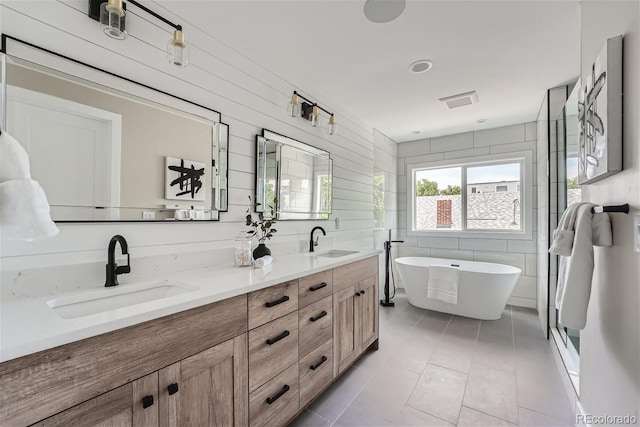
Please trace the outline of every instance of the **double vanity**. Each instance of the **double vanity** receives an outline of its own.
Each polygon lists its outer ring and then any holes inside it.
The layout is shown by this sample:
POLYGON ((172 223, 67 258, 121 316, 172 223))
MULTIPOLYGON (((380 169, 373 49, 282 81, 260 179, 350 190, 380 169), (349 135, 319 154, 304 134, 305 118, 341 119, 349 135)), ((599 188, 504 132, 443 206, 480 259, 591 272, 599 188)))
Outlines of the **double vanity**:
MULTIPOLYGON (((313 227, 308 254, 279 255, 273 263, 261 269, 221 267, 228 252, 209 258, 200 252, 184 264, 163 255, 137 263, 145 267, 118 281, 119 275, 131 272, 131 266, 116 266, 114 252, 118 243, 128 257, 126 240, 119 235, 110 241, 106 282, 82 283, 82 278, 95 278, 103 264, 59 265, 24 271, 4 271, 0 315, 0 425, 54 425, 175 426, 192 425, 279 426, 288 423, 352 364, 366 349, 378 347, 378 251, 315 251, 314 231, 326 231, 313 227), (187 270, 212 263, 220 266, 187 270)), ((6 129, 27 148, 34 178, 43 184, 54 220, 64 222, 148 222, 217 221, 228 209, 230 132, 220 113, 213 109, 55 53, 3 33, 3 93, 10 115, 6 129), (40 120, 30 120, 29 108, 56 112, 56 142, 40 120), (77 176, 84 176, 96 185, 77 186, 77 176), (92 131, 76 135, 74 131, 86 128, 92 131)), ((332 211, 333 165, 330 152, 265 129, 256 138, 255 175, 256 191, 250 201, 261 220, 327 220, 332 211)))
POLYGON ((19 299, 2 305, 3 344, 0 368, 0 425, 210 425, 283 426, 305 408, 368 348, 378 348, 378 250, 359 252, 333 251, 282 256, 265 269, 240 269, 217 267, 170 274, 157 280, 94 290, 19 299))

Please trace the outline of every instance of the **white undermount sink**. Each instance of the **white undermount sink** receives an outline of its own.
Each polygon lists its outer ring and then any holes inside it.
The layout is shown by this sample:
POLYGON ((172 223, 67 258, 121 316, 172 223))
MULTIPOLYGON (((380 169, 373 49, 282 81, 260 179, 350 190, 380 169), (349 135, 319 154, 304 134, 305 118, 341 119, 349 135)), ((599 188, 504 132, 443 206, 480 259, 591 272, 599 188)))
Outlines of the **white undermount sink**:
POLYGON ((47 305, 55 311, 60 318, 67 319, 72 319, 114 310, 156 300, 167 298, 196 290, 198 288, 176 281, 160 281, 152 283, 128 285, 121 285, 111 288, 98 289, 71 296, 57 298, 47 301, 47 305))
POLYGON ((339 250, 333 249, 335 250, 330 250, 325 252, 313 253, 309 253, 306 255, 311 256, 321 257, 332 258, 337 258, 358 253, 360 251, 339 250))

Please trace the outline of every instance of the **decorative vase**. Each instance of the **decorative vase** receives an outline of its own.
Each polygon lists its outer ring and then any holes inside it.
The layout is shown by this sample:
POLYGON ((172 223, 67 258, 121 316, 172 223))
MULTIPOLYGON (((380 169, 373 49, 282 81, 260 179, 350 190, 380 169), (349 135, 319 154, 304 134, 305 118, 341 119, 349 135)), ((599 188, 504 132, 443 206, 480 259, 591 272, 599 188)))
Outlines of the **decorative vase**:
POLYGON ((267 255, 271 255, 271 253, 270 249, 266 247, 264 243, 259 243, 259 244, 253 251, 253 259, 255 260, 262 257, 267 255))

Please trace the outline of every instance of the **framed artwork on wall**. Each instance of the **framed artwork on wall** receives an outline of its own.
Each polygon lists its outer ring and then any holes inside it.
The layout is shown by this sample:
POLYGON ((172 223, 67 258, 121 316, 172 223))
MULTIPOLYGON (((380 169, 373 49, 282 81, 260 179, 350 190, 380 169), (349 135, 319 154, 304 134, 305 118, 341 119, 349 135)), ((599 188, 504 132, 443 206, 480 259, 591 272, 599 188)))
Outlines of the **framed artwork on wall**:
POLYGON ((578 118, 580 125, 580 135, 578 165, 578 181, 581 185, 595 182, 622 170, 622 51, 623 35, 608 39, 592 65, 590 73, 582 78, 584 85, 579 93, 578 106, 578 118))
POLYGON ((198 162, 166 156, 165 161, 165 175, 166 179, 165 194, 165 199, 176 200, 181 200, 204 201, 206 192, 204 188, 205 164, 198 162))

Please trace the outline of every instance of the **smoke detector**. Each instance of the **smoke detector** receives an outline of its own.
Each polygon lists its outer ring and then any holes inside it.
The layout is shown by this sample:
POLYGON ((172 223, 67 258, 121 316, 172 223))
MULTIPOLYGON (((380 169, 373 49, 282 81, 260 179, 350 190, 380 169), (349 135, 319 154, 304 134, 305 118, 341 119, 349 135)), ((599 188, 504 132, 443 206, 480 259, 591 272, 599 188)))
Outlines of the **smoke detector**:
POLYGON ((442 98, 438 100, 446 104, 449 109, 452 109, 468 105, 474 104, 478 102, 478 96, 476 92, 477 91, 473 91, 442 98))

